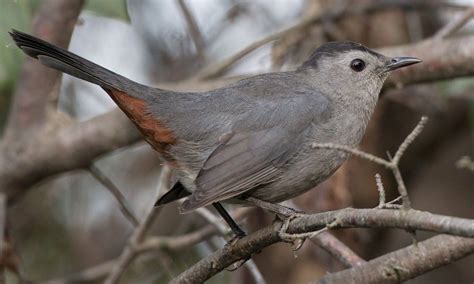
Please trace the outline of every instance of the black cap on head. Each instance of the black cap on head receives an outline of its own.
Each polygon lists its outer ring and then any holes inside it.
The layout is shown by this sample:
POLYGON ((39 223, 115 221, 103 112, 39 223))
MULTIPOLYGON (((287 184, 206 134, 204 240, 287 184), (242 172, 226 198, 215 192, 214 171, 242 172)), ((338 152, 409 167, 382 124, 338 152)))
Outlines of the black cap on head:
POLYGON ((332 57, 338 54, 343 53, 354 50, 358 50, 360 51, 369 53, 379 58, 381 55, 366 47, 361 44, 349 41, 338 41, 336 42, 328 42, 323 44, 314 51, 309 58, 309 59, 302 64, 302 67, 310 67, 308 66, 316 67, 318 60, 322 57, 332 57))

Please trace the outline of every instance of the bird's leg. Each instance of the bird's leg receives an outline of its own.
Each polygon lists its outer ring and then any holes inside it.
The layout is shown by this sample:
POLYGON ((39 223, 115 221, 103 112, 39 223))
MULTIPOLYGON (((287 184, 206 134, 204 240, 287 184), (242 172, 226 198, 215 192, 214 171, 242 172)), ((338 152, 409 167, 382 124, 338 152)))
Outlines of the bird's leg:
MULTIPOLYGON (((246 234, 240 227, 233 219, 230 215, 225 209, 219 202, 217 202, 212 204, 214 207, 226 222, 234 233, 234 237, 230 240, 228 242, 225 246, 231 246, 241 238, 246 236, 246 234)), ((231 271, 233 271, 237 269, 243 265, 249 258, 245 258, 247 259, 242 259, 232 264, 228 267, 227 266, 226 270, 231 271)))
POLYGON ((225 209, 219 202, 217 202, 212 204, 217 211, 226 222, 229 226, 234 234, 234 236, 229 243, 233 243, 237 240, 247 235, 233 219, 230 215, 225 209))
POLYGON ((277 216, 280 220, 284 220, 290 218, 295 218, 306 214, 305 212, 293 209, 293 208, 288 207, 278 204, 272 203, 253 197, 245 197, 245 201, 250 204, 270 211, 276 214, 277 216))

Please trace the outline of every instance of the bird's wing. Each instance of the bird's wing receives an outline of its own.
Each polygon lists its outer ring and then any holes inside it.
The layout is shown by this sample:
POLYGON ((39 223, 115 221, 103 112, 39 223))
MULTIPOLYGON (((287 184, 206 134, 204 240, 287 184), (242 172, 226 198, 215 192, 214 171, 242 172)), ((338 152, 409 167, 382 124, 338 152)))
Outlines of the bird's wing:
POLYGON ((208 158, 195 181, 197 189, 193 193, 181 206, 181 211, 185 212, 239 195, 262 184, 268 183, 278 178, 282 167, 300 148, 308 127, 320 116, 320 112, 326 109, 326 100, 319 100, 316 108, 312 107, 311 102, 303 98, 297 99, 293 98, 285 102, 266 104, 261 104, 235 125, 241 125, 233 131, 222 136, 221 143, 208 158), (265 127, 257 130, 247 131, 245 129, 255 129, 252 124, 265 127), (266 112, 269 119, 257 121, 262 118, 262 112, 266 112))

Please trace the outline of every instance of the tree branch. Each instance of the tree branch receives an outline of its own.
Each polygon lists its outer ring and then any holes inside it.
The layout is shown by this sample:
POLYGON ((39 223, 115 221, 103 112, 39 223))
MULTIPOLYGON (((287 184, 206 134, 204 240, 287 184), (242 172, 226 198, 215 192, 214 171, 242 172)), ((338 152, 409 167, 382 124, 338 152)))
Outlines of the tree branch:
POLYGON ((39 133, 35 136, 17 143, 8 143, 4 140, 0 145, 0 191, 6 194, 9 200, 20 195, 25 190, 46 177, 66 171, 88 167, 91 161, 103 154, 138 141, 139 133, 129 120, 120 110, 117 109, 107 114, 95 117, 87 121, 72 124, 59 130, 55 129, 39 133))
POLYGON ((329 232, 322 232, 310 240, 328 252, 332 256, 338 260, 346 267, 352 267, 361 265, 367 262, 355 253, 342 242, 337 238, 329 232))
POLYGON ((444 235, 439 235, 424 241, 384 255, 368 262, 360 266, 327 275, 314 283, 362 283, 366 284, 375 283, 399 283, 408 280, 432 270, 460 259, 470 254, 474 253, 474 238, 466 238, 444 235))
POLYGON ((474 75, 474 40, 474 36, 465 36, 441 40, 428 39, 415 44, 379 49, 381 53, 388 56, 414 56, 422 59, 424 63, 394 71, 387 80, 384 87, 389 88, 395 87, 400 88, 407 85, 428 82, 451 79, 454 78, 474 75))
MULTIPOLYGON (((397 228, 411 231, 420 230, 457 235, 467 237, 474 237, 474 220, 438 215, 411 209, 407 210, 373 209, 350 209, 345 209, 303 216, 296 218, 290 222, 288 233, 297 234, 312 232, 320 230, 324 228, 333 229, 358 227, 359 228, 397 228)), ((173 279, 172 283, 198 283, 203 282, 235 262, 248 258, 270 245, 282 241, 279 232, 282 224, 278 221, 271 225, 261 229, 241 239, 231 246, 227 246, 200 261, 173 279)))

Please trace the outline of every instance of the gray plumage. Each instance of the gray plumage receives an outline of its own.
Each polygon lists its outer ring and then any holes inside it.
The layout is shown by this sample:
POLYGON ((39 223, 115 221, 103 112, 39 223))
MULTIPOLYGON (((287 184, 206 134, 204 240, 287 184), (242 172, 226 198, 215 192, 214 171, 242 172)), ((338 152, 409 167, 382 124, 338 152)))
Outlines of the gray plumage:
MULTIPOLYGON (((10 34, 20 48, 46 65, 101 86, 110 94, 140 128, 144 127, 143 121, 154 121, 162 128, 170 129, 176 139, 164 147, 165 155, 176 167, 179 181, 191 194, 181 206, 181 211, 186 212, 215 202, 237 200, 244 203, 246 195, 270 202, 280 202, 298 195, 312 188, 332 174, 347 159, 347 154, 333 150, 311 148, 312 143, 334 143, 355 147, 360 142, 375 106, 384 81, 391 70, 419 62, 413 58, 388 58, 361 45, 350 42, 326 43, 319 48, 296 71, 270 73, 248 78, 222 88, 203 93, 179 93, 149 87, 138 84, 69 52, 28 35, 15 31, 10 34), (145 103, 145 109, 137 115, 114 96, 114 91, 120 91, 145 103)), ((176 190, 176 197, 168 196, 167 202, 185 196, 181 188, 176 190)), ((147 141, 154 140, 144 134, 147 141)))

